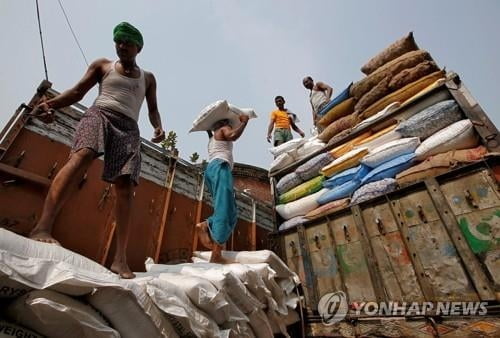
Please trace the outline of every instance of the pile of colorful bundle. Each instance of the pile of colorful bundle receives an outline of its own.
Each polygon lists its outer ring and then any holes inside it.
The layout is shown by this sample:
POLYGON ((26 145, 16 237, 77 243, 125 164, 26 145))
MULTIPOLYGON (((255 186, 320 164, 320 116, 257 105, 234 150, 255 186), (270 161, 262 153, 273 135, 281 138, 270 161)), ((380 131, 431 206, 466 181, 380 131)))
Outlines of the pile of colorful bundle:
POLYGON ((276 147, 268 149, 274 157, 273 163, 271 163, 269 171, 271 172, 279 170, 284 168, 291 164, 296 162, 324 148, 325 144, 315 136, 308 139, 300 138, 291 140, 276 147))
POLYGON ((278 195, 276 210, 285 221, 279 228, 281 230, 287 229, 303 223, 302 217, 317 207, 316 196, 323 187, 322 184, 325 176, 320 173, 321 169, 336 159, 328 152, 316 156, 300 166, 293 172, 286 175, 279 180, 276 185, 276 191, 278 195))
POLYGON ((427 51, 419 49, 411 32, 408 35, 395 42, 368 61, 360 70, 368 76, 353 84, 350 89, 350 94, 356 102, 354 112, 359 115, 359 119, 365 119, 382 110, 390 104, 396 102, 403 103, 436 81, 443 78, 445 74, 439 68, 427 51))
POLYGON ((477 146, 478 140, 470 120, 464 118, 463 114, 455 100, 445 100, 431 105, 398 124, 392 125, 374 134, 366 132, 357 137, 330 151, 331 156, 339 156, 336 160, 324 167, 321 171, 325 178, 322 184, 326 190, 316 200, 317 204, 322 205, 321 212, 317 211, 316 214, 324 214, 325 206, 329 204, 334 208, 345 203, 345 199, 351 198, 351 204, 359 203, 396 189, 399 183, 406 183, 443 172, 455 164, 479 160, 487 154, 484 148, 469 149, 477 146))

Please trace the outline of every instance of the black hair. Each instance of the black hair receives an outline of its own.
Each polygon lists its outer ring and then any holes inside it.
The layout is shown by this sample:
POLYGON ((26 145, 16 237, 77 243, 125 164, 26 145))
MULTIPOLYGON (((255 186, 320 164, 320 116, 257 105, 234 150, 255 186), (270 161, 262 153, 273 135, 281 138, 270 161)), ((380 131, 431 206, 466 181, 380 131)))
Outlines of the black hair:
POLYGON ((283 100, 284 100, 284 97, 280 95, 279 95, 275 97, 275 101, 280 98, 283 100))

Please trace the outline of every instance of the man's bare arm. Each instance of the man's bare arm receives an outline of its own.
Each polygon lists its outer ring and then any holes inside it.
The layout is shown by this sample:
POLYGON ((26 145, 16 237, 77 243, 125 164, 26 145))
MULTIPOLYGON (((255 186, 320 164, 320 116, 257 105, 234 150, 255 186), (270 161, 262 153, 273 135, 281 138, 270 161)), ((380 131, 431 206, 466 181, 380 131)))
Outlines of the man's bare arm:
POLYGON ((154 129, 154 135, 151 141, 157 143, 165 139, 165 133, 162 127, 161 117, 158 110, 156 90, 156 79, 152 73, 147 72, 146 75, 147 80, 146 99, 148 107, 148 115, 150 122, 154 129))
POLYGON ((97 60, 90 64, 86 72, 80 81, 73 87, 67 90, 53 98, 45 102, 48 106, 48 108, 56 109, 74 104, 82 99, 88 91, 100 81, 103 75, 103 69, 106 64, 110 62, 109 60, 103 58, 97 60))
POLYGON ((306 136, 305 135, 305 134, 295 123, 290 117, 290 121, 292 129, 296 132, 302 137, 306 136))
POLYGON ((267 141, 270 142, 271 142, 272 132, 274 128, 274 120, 271 119, 269 124, 268 126, 267 137, 267 141))
POLYGON ((237 128, 233 129, 227 126, 221 128, 221 130, 224 136, 225 140, 230 141, 236 141, 242 134, 244 130, 245 129, 249 119, 247 115, 241 115, 240 118, 241 123, 237 128))
POLYGON ((333 88, 326 84, 322 82, 317 82, 316 85, 318 89, 325 92, 326 95, 330 100, 333 93, 333 88))

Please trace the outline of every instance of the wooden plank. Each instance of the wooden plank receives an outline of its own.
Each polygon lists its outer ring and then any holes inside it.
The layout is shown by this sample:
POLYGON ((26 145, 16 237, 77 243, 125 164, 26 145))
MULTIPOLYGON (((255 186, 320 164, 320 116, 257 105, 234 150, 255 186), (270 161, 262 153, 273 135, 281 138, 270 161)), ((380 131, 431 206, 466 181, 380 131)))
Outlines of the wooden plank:
POLYGON ((305 285, 308 290, 309 296, 309 300, 308 304, 311 308, 316 309, 319 300, 318 295, 317 286, 317 282, 314 277, 314 274, 309 247, 306 238, 305 229, 303 225, 299 225, 297 228, 297 233, 299 242, 300 250, 302 254, 303 265, 305 278, 305 285))
POLYGON ((409 232, 409 227, 405 222, 401 213, 399 205, 399 201, 391 201, 388 199, 389 204, 394 217, 398 222, 398 227, 402 237, 404 243, 409 253, 412 264, 415 270, 418 282, 426 300, 434 300, 434 292, 427 279, 424 270, 422 263, 417 255, 417 249, 415 244, 413 240, 411 240, 409 232))
POLYGON ((314 272, 314 276, 317 284, 319 300, 324 294, 342 290, 342 282, 338 267, 338 262, 335 255, 335 249, 330 237, 328 226, 327 222, 314 225, 306 228, 306 235, 310 251, 311 261, 314 272))
POLYGON ((25 170, 17 168, 1 163, 0 164, 0 171, 19 178, 23 180, 27 180, 28 181, 44 187, 49 187, 51 184, 51 180, 36 174, 34 174, 25 170))
POLYGON ((456 248, 461 259, 464 264, 466 270, 470 276, 479 295, 482 300, 495 300, 495 295, 493 289, 488 279, 481 268, 478 260, 471 250, 466 241, 463 240, 463 235, 460 230, 452 211, 439 187, 438 182, 433 178, 429 178, 424 181, 428 190, 428 191, 436 206, 436 209, 439 210, 442 221, 448 233, 448 234, 456 248))
MULTIPOLYGON (((30 111, 30 109, 23 109, 21 116, 17 120, 12 127, 8 125, 6 127, 2 132, 2 138, 0 138, 0 148, 3 150, 0 153, 0 161, 3 157, 3 156, 10 146, 14 141, 30 117, 25 113, 30 111)), ((38 103, 38 102, 51 86, 53 84, 47 80, 43 80, 40 85, 39 85, 35 94, 30 101, 27 106, 32 107, 38 103)))
POLYGON ((485 268, 488 275, 494 285, 495 292, 500 292, 500 260, 497 258, 500 257, 500 205, 492 208, 461 215, 457 217, 457 221, 464 237, 472 251, 485 268))
MULTIPOLYGON (((201 182, 198 196, 197 201, 196 210, 195 221, 195 225, 201 222, 201 217, 203 202, 204 188, 205 186, 204 177, 205 176, 201 175, 201 182)), ((193 232, 192 252, 197 251, 198 243, 198 233, 195 228, 193 232)), ((232 233, 231 242, 231 250, 233 250, 234 243, 233 242, 233 235, 232 233)))
POLYGON ((351 207, 352 214, 358 231, 360 234, 360 241, 362 245, 363 251, 368 264, 368 269, 377 300, 379 302, 386 300, 387 293, 382 282, 382 277, 379 268, 378 263, 374 255, 373 248, 368 240, 368 237, 366 233, 366 228, 362 217, 362 213, 359 205, 354 205, 356 206, 351 207))
POLYGON ((446 200, 454 215, 459 215, 489 208, 500 205, 500 196, 497 183, 490 177, 490 171, 486 169, 457 178, 449 180, 441 184, 440 188, 446 200))
POLYGON ((159 258, 166 226, 171 197, 174 179, 175 179, 176 167, 177 161, 173 158, 173 163, 169 163, 169 171, 170 175, 167 175, 169 178, 167 185, 166 195, 164 204, 160 226, 157 236, 156 243, 154 259, 157 263, 159 258))

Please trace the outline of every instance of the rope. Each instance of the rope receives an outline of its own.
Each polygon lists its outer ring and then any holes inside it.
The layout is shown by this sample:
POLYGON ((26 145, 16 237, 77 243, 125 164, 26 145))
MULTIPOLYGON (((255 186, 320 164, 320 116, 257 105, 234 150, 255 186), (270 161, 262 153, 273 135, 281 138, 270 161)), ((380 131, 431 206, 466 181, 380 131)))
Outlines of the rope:
POLYGON ((43 39, 42 34, 41 24, 39 8, 38 0, 36 0, 36 6, 38 23, 40 39, 42 52, 44 68, 45 72, 45 79, 48 80, 48 73, 46 61, 46 57, 45 55, 43 39))
POLYGON ((76 43, 87 66, 89 66, 89 64, 81 46, 75 33, 72 27, 68 17, 61 1, 62 0, 58 0, 58 2, 63 13, 70 30, 76 43))

